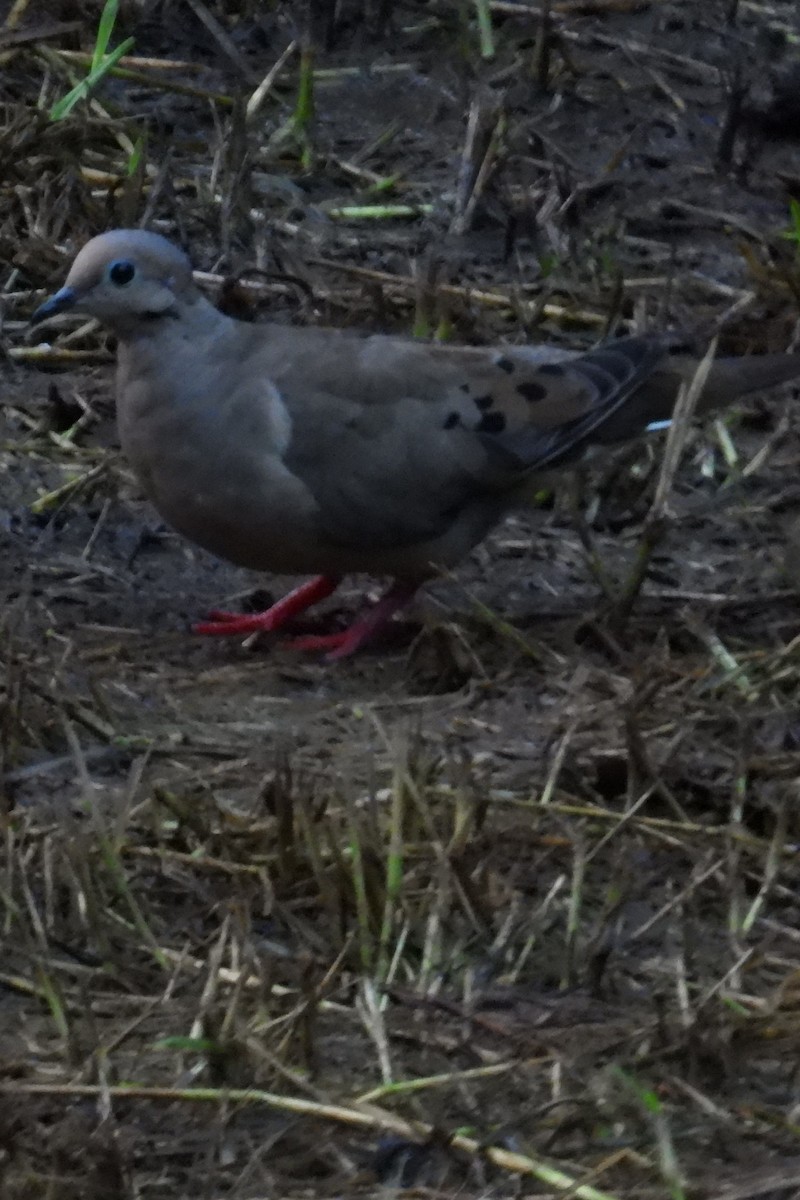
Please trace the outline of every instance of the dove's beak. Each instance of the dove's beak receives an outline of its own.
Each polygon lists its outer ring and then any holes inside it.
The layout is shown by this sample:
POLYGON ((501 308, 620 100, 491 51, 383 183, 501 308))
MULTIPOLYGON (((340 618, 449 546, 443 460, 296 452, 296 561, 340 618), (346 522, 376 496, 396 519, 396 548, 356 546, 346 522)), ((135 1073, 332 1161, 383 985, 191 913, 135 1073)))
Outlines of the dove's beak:
POLYGON ((38 325, 43 321, 73 307, 78 298, 77 292, 72 287, 63 287, 35 310, 30 319, 30 326, 38 325))

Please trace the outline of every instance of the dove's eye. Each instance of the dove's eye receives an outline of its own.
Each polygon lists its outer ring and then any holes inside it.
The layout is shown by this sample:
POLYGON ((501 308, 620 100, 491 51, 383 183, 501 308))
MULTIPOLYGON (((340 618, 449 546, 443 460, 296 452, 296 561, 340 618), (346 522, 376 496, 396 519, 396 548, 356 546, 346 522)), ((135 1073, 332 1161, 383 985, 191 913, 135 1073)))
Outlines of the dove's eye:
POLYGON ((135 267, 129 260, 118 260, 111 263, 108 270, 108 277, 112 283, 118 286, 125 286, 131 282, 135 274, 135 267))

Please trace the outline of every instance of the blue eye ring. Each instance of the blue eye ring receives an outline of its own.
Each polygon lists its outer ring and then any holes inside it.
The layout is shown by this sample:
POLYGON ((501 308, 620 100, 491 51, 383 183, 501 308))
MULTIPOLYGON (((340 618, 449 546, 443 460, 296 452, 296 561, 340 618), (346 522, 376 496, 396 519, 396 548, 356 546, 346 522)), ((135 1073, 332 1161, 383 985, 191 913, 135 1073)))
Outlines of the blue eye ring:
POLYGON ((110 264, 108 271, 108 278, 114 285, 123 287, 130 283, 133 279, 135 274, 135 267, 133 263, 128 260, 116 260, 110 264))

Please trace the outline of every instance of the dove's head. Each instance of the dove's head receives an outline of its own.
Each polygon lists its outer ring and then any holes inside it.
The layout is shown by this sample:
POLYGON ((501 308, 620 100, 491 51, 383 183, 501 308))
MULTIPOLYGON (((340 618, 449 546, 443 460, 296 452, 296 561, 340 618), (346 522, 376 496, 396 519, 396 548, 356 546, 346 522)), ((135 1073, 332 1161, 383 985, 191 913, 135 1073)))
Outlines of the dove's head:
POLYGON ((160 235, 142 230, 117 229, 102 234, 87 242, 75 259, 63 287, 35 311, 30 324, 36 324, 59 313, 72 310, 93 316, 117 333, 131 333, 161 317, 178 314, 181 299, 187 299, 194 293, 190 263, 182 251, 160 235))

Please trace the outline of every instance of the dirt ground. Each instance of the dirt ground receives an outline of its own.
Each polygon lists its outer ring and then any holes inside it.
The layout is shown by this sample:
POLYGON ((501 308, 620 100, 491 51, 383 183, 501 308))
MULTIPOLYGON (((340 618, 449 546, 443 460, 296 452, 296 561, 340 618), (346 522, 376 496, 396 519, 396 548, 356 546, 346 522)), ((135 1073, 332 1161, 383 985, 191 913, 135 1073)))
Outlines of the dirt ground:
MULTIPOLYGON (((800 502, 797 388, 756 397, 691 432, 669 499, 669 520, 629 619, 620 619, 619 598, 635 567, 663 456, 662 436, 622 451, 505 522, 453 576, 434 582, 381 646, 334 665, 262 637, 253 644, 192 636, 188 625, 214 605, 262 607, 297 581, 245 573, 186 544, 149 510, 117 448, 113 414, 113 346, 81 319, 32 336, 26 318, 62 282, 74 250, 103 227, 144 223, 187 245, 208 292, 241 316, 404 332, 446 331, 457 342, 545 341, 576 350, 630 329, 687 329, 737 355, 795 347, 800 267, 791 200, 800 197, 799 18, 794 4, 593 1, 486 5, 495 52, 482 58, 476 5, 454 0, 336 5, 220 0, 123 4, 110 44, 134 37, 128 59, 59 122, 46 114, 87 71, 101 6, 0 4, 0 283, 4 302, 0 340, 0 772, 4 838, 0 874, 0 1194, 9 1200, 370 1195, 401 1187, 423 1196, 800 1197, 800 923, 797 802, 800 773, 800 553, 792 529, 800 502), (300 51, 314 70, 314 120, 297 119, 300 51), (293 40, 298 42, 258 106, 254 92, 293 40)), ((308 622, 315 631, 346 622, 379 581, 353 579, 308 622)))

